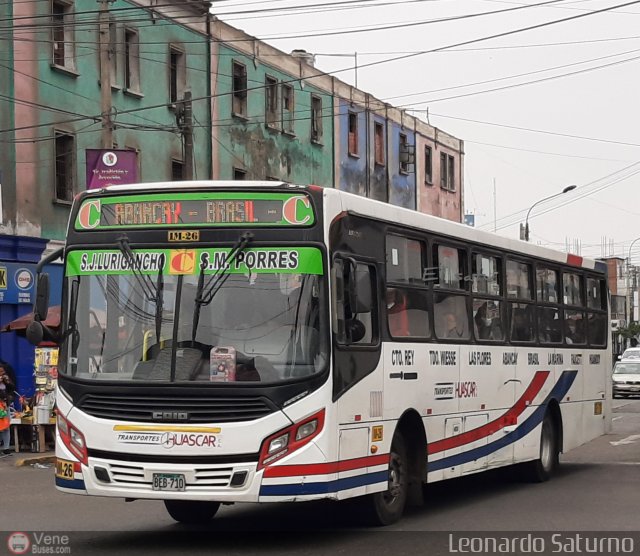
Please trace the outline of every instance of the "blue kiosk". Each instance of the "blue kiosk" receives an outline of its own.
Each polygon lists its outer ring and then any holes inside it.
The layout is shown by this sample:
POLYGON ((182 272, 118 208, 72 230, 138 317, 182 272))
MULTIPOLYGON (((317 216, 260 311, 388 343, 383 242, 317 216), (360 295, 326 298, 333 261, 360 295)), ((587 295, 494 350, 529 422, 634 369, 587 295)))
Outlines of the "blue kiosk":
MULTIPOLYGON (((22 236, 0 235, 0 325, 4 325, 32 311, 35 293, 36 267, 48 243, 47 239, 22 236)), ((34 346, 27 341, 23 334, 14 331, 0 333, 0 359, 10 364, 16 372, 18 393, 28 397, 32 396, 35 388, 34 379, 34 346)), ((61 301, 63 268, 61 264, 53 264, 45 265, 44 271, 50 274, 50 306, 59 305, 61 301)))

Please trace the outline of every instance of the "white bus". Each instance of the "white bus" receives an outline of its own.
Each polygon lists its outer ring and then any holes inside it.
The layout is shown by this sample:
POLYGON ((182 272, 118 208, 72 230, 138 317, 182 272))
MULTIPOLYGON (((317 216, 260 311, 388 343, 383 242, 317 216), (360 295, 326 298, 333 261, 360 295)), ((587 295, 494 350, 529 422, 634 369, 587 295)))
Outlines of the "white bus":
POLYGON ((183 182, 118 186, 81 194, 74 202, 65 248, 41 263, 63 256, 65 267, 62 328, 59 337, 41 324, 47 313, 48 279, 41 274, 30 340, 56 339, 61 346, 57 397, 56 488, 68 493, 163 501, 171 517, 184 523, 210 520, 222 503, 351 499, 373 523, 391 524, 400 518, 407 503, 420 501, 423 484, 517 463, 528 480, 545 481, 557 469, 559 454, 607 432, 612 415, 606 265, 487 233, 466 226, 331 189, 267 182, 183 182))

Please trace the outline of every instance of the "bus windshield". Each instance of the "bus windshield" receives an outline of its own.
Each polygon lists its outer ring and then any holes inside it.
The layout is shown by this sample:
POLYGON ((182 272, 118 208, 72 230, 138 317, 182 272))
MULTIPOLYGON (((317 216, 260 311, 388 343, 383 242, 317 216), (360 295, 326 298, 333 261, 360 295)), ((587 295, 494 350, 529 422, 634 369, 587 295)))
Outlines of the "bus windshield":
POLYGON ((73 250, 67 256, 67 329, 63 335, 61 373, 74 377, 99 380, 220 383, 277 382, 312 375, 324 370, 328 351, 327 326, 322 326, 324 293, 321 251, 313 247, 264 248, 241 249, 233 256, 233 249, 155 249, 131 250, 129 259, 123 250, 73 250))

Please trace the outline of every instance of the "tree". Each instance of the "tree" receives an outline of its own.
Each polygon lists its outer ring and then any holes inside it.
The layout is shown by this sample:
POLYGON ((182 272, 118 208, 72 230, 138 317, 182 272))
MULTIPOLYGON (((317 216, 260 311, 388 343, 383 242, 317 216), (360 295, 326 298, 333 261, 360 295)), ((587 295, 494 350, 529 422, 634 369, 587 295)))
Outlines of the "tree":
POLYGON ((624 339, 630 341, 633 345, 637 344, 637 339, 640 334, 640 323, 634 322, 625 327, 620 327, 617 332, 624 339))

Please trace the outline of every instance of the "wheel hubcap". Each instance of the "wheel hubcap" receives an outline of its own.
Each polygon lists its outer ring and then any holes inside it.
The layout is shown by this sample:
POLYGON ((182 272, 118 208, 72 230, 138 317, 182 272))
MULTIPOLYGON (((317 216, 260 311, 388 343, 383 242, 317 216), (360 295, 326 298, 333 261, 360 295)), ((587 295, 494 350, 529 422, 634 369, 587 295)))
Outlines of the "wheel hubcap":
POLYGON ((550 430, 550 426, 545 424, 543 426, 541 444, 541 451, 540 458, 543 468, 548 471, 552 468, 553 462, 553 457, 552 434, 550 430))
POLYGON ((392 454, 390 465, 389 474, 388 490, 385 496, 385 499, 388 504, 392 504, 402 492, 402 477, 401 462, 396 454, 392 454))

